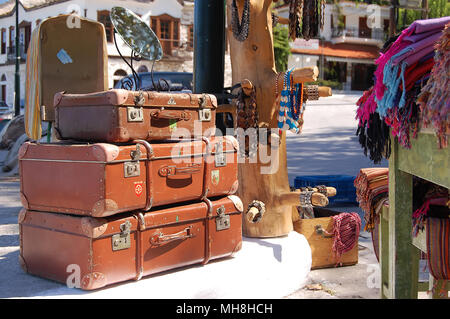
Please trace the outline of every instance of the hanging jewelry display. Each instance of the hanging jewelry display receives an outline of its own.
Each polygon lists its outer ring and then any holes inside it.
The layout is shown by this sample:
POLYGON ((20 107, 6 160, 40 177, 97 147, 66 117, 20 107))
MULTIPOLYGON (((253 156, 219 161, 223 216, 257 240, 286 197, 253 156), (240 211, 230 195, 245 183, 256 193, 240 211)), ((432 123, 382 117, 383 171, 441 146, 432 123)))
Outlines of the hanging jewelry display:
POLYGON ((245 0, 241 19, 239 20, 238 8, 237 7, 236 0, 233 0, 231 7, 231 17, 232 17, 231 21, 232 31, 234 36, 237 40, 241 42, 246 40, 248 36, 250 21, 250 0, 245 0))
POLYGON ((272 27, 274 27, 278 24, 279 18, 275 13, 272 13, 272 27))
POLYGON ((238 94, 236 101, 237 112, 236 123, 236 128, 239 128, 245 131, 252 128, 256 130, 256 138, 250 138, 247 134, 245 137, 245 147, 241 147, 240 149, 246 157, 252 157, 257 154, 258 142, 259 138, 258 133, 258 123, 259 119, 257 110, 256 97, 256 91, 254 86, 249 96, 245 94, 243 89, 241 88, 238 94))
POLYGON ((324 25, 324 18, 325 0, 290 0, 289 5, 289 37, 293 40, 302 37, 306 40, 320 36, 319 35, 319 29, 322 30, 324 25))
POLYGON ((303 10, 303 4, 304 0, 291 0, 290 2, 289 13, 289 37, 293 40, 301 36, 301 29, 303 10))
POLYGON ((306 92, 307 100, 311 100, 309 101, 315 100, 319 100, 319 90, 318 85, 307 85, 306 88, 306 92))
POLYGON ((294 82, 292 73, 293 69, 290 69, 285 73, 284 78, 279 105, 278 120, 278 126, 279 130, 289 130, 297 134, 301 133, 303 122, 303 116, 305 109, 305 103, 306 99, 305 96, 306 92, 305 85, 302 83, 293 84, 294 82))

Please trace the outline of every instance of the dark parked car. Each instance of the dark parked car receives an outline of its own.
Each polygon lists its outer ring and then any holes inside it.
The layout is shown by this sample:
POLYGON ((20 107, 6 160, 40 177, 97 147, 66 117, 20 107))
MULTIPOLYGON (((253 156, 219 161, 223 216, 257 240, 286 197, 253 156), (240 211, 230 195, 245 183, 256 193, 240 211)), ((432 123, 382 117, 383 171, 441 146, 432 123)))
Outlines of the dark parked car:
MULTIPOLYGON (((170 87, 170 91, 192 91, 193 85, 193 74, 186 72, 153 72, 153 82, 152 78, 151 72, 144 72, 142 73, 138 73, 139 78, 141 82, 141 89, 149 91, 155 90, 153 83, 158 89, 158 82, 161 87, 161 91, 168 91, 168 84, 170 87)), ((115 85, 115 89, 125 88, 127 89, 136 90, 136 86, 132 75, 128 75, 122 79, 115 85), (130 87, 126 87, 127 81, 130 85, 130 87)))

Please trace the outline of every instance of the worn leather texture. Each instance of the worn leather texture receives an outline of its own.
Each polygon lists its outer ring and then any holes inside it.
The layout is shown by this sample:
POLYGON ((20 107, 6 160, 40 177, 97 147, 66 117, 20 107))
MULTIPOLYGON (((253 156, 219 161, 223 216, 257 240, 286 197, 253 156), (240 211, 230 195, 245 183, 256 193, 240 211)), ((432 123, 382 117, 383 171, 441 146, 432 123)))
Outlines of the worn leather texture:
POLYGON ((216 200, 163 208, 145 212, 136 212, 112 216, 100 219, 87 217, 23 210, 19 221, 20 235, 20 260, 25 272, 66 284, 78 284, 78 289, 91 290, 129 280, 136 280, 149 275, 180 267, 196 264, 205 264, 214 259, 230 256, 240 250, 242 245, 242 213, 233 201, 227 197, 216 200), (228 228, 219 229, 221 215, 228 218, 228 228), (128 245, 119 246, 120 238, 128 245))
POLYGON ((21 195, 23 206, 31 210, 62 213, 98 217, 102 217, 133 210, 147 210, 153 207, 213 197, 231 195, 237 191, 237 143, 233 137, 227 136, 194 141, 180 142, 149 143, 145 142, 119 146, 107 143, 87 144, 70 144, 66 143, 40 144, 28 142, 21 147, 19 154, 19 170, 21 182, 21 195))
POLYGON ((152 140, 175 139, 190 137, 215 136, 215 124, 217 101, 215 95, 205 94, 175 93, 146 91, 137 92, 120 89, 114 89, 108 91, 86 94, 73 94, 57 93, 54 98, 55 112, 55 129, 59 139, 70 139, 95 142, 105 142, 114 143, 127 142, 137 139, 152 140))

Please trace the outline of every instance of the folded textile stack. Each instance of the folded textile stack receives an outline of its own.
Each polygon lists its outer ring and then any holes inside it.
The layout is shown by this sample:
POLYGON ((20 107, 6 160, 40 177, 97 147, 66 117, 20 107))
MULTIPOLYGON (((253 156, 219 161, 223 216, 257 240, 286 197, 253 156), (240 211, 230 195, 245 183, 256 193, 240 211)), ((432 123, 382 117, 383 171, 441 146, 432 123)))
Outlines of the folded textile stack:
POLYGON ((427 218, 441 218, 446 219, 450 218, 450 194, 447 188, 437 185, 416 177, 413 180, 413 233, 412 231, 413 236, 417 236, 420 230, 424 230, 427 218))
POLYGON ((450 85, 449 81, 450 45, 450 26, 448 23, 445 28, 442 36, 436 46, 435 64, 432 70, 429 82, 422 89, 417 102, 421 107, 423 126, 433 125, 437 136, 440 148, 448 146, 447 136, 450 131, 450 123, 449 119, 450 109, 450 85))
POLYGON ((389 168, 362 168, 354 181, 354 185, 356 189, 357 201, 365 213, 364 220, 365 218, 365 226, 364 230, 371 232, 375 227, 376 218, 383 204, 388 201, 389 191, 389 184, 388 180, 389 168))
MULTIPOLYGON (((417 98, 423 88, 427 83, 435 63, 435 43, 441 41, 444 49, 446 40, 440 40, 443 36, 442 30, 450 21, 450 17, 443 17, 434 19, 418 20, 396 37, 389 39, 380 52, 380 57, 375 61, 377 68, 374 74, 374 86, 363 94, 357 103, 359 107, 356 116, 359 121, 357 135, 366 155, 370 152, 370 158, 376 163, 380 162, 383 156, 388 159, 390 155, 389 128, 402 146, 410 148, 410 136, 415 137, 419 128, 420 116, 417 98)), ((441 105, 436 105, 431 112, 436 114, 440 112, 448 116, 448 100, 443 99, 441 105)), ((433 86, 433 92, 440 90, 448 90, 448 78, 444 76, 440 83, 433 86)))

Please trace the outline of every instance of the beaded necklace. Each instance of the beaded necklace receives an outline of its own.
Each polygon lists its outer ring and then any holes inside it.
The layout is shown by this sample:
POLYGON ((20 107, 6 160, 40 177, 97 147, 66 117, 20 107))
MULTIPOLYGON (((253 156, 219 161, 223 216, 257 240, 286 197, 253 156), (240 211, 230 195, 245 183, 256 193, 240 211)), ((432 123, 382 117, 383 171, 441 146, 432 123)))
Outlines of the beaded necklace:
POLYGON ((291 90, 291 93, 293 101, 291 104, 291 110, 292 116, 294 120, 298 121, 303 110, 303 83, 298 83, 300 84, 296 84, 294 90, 291 90))
POLYGON ((292 74, 293 68, 286 72, 284 79, 283 88, 281 92, 280 104, 280 108, 278 116, 278 128, 281 130, 290 130, 295 133, 299 133, 299 127, 297 122, 294 118, 293 113, 293 100, 292 89, 296 87, 290 83, 293 83, 292 74))
POLYGON ((325 0, 290 0, 289 5, 289 37, 293 40, 302 37, 306 40, 319 36, 319 29, 323 30, 324 22, 325 0))
POLYGON ((236 0, 232 0, 231 13, 232 17, 231 19, 232 31, 235 38, 239 41, 245 41, 248 37, 250 21, 250 0, 245 0, 242 15, 241 21, 239 21, 238 10, 236 0))

